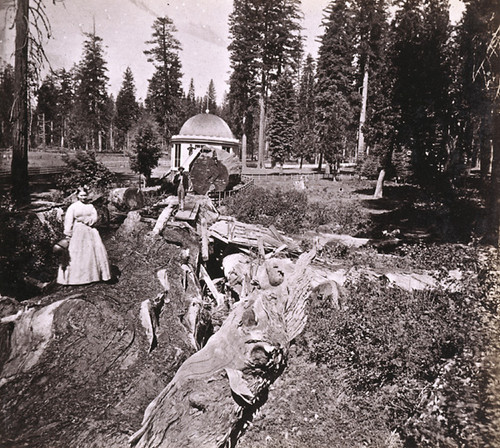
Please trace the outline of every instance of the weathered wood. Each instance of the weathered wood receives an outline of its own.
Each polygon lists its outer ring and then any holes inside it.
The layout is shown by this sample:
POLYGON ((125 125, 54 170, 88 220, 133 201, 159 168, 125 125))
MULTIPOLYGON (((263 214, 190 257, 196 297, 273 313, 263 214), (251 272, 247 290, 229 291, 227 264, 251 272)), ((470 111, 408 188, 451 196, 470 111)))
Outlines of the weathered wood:
POLYGON ((2 420, 1 439, 12 446, 49 447, 125 447, 130 435, 141 420, 145 407, 168 383, 184 360, 198 348, 194 342, 190 322, 198 323, 200 319, 193 308, 192 301, 201 291, 190 277, 186 290, 180 287, 180 262, 196 265, 198 258, 199 238, 191 229, 176 229, 184 247, 169 245, 161 235, 152 237, 145 229, 123 237, 111 238, 105 242, 110 259, 121 275, 116 283, 102 283, 55 289, 50 293, 19 304, 2 301, 0 306, 0 393, 2 404, 0 415, 2 420), (144 326, 140 315, 141 301, 150 298, 152 304, 169 288, 161 311, 150 306, 150 332, 153 328, 157 346, 151 352, 153 336, 144 326))
POLYGON ((207 146, 203 148, 199 155, 192 163, 189 169, 190 179, 194 192, 198 194, 203 195, 211 191, 221 192, 238 183, 241 177, 241 164, 238 157, 221 149, 207 146))
POLYGON ((202 260, 206 262, 209 258, 209 247, 208 234, 207 223, 205 218, 201 218, 200 222, 201 238, 201 250, 202 260))
POLYGON ((299 247, 293 240, 282 235, 272 226, 265 228, 261 226, 243 223, 232 219, 222 217, 209 228, 209 233, 213 238, 217 238, 226 243, 230 243, 241 246, 257 248, 259 239, 262 239, 265 250, 274 250, 286 244, 286 252, 300 253, 299 247))
POLYGON ((314 254, 310 253, 300 257, 293 269, 286 272, 282 284, 266 289, 255 289, 243 300, 238 302, 218 332, 211 337, 205 347, 185 361, 169 384, 146 409, 142 428, 131 437, 130 442, 133 447, 179 447, 202 447, 206 448, 233 447, 246 428, 254 413, 266 400, 268 388, 285 368, 290 341, 302 331, 306 321, 304 307, 311 290, 307 268, 314 254))

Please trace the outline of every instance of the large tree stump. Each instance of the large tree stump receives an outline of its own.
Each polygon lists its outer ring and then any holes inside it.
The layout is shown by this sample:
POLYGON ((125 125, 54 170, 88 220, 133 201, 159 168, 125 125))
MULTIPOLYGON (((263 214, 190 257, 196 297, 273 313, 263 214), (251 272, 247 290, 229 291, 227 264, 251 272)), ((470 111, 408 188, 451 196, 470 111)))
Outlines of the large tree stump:
POLYGON ((275 262, 267 266, 269 279, 267 289, 256 289, 238 303, 221 327, 209 340, 206 346, 186 360, 167 387, 150 403, 145 412, 142 428, 133 435, 130 441, 134 447, 175 447, 179 448, 190 447, 234 447, 254 413, 266 400, 269 387, 282 372, 286 365, 290 341, 302 331, 306 320, 305 307, 310 291, 310 285, 307 267, 314 254, 304 254, 292 269, 283 269, 275 262))
POLYGON ((211 147, 206 147, 200 154, 192 164, 189 171, 191 183, 194 191, 197 194, 203 195, 210 191, 221 192, 239 183, 241 175, 241 163, 237 156, 220 149, 211 147))

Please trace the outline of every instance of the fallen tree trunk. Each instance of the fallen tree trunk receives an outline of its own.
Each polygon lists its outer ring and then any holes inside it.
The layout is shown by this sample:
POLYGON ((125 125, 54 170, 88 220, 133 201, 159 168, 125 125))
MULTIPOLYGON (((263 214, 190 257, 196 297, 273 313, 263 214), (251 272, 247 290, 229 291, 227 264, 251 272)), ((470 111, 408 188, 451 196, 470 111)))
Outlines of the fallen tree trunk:
POLYGON ((105 240, 113 269, 120 272, 118 281, 113 284, 98 283, 80 286, 59 287, 45 296, 21 303, 3 301, 0 305, 0 345, 2 352, 0 357, 1 439, 8 446, 27 446, 31 448, 96 447, 124 447, 133 430, 140 424, 144 408, 168 383, 184 360, 195 351, 193 322, 200 320, 193 314, 192 300, 200 295, 199 285, 192 281, 182 285, 183 264, 195 271, 198 259, 199 245, 198 236, 190 229, 168 229, 164 232, 169 239, 176 239, 179 244, 169 244, 165 237, 152 235, 148 230, 139 225, 135 230, 121 231, 120 236, 105 240), (155 305, 163 306, 162 313, 155 305))
POLYGON ((172 380, 147 408, 144 416, 142 428, 130 438, 131 445, 138 448, 153 447, 205 447, 234 447, 257 409, 266 401, 269 387, 282 372, 287 362, 289 344, 302 330, 306 322, 305 305, 311 290, 307 268, 314 254, 310 253, 302 255, 293 268, 280 269, 279 262, 267 266, 268 278, 266 289, 255 289, 237 304, 218 332, 211 337, 205 347, 185 361, 172 380))

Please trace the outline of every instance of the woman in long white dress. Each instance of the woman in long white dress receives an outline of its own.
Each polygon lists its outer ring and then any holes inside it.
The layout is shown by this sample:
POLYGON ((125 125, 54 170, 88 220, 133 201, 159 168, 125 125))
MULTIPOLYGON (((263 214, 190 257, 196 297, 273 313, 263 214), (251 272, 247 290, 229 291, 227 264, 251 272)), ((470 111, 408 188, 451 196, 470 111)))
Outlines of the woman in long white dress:
POLYGON ((97 229, 93 228, 98 218, 96 209, 89 201, 87 188, 80 188, 78 194, 78 200, 69 206, 66 212, 64 223, 64 234, 69 240, 68 250, 69 254, 69 263, 59 267, 57 279, 57 283, 64 285, 78 285, 101 281, 109 281, 111 277, 108 256, 97 229))

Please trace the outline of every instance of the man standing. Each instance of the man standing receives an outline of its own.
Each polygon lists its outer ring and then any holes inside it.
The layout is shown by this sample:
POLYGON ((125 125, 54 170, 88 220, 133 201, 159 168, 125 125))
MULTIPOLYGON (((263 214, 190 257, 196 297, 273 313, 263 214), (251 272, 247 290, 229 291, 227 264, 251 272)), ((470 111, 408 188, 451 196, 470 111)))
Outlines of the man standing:
POLYGON ((184 204, 185 194, 189 187, 189 180, 188 173, 184 172, 184 167, 180 166, 178 170, 179 171, 176 175, 174 179, 174 183, 177 188, 177 193, 179 201, 179 210, 184 211, 184 204))

